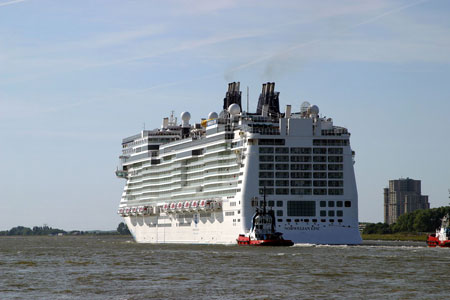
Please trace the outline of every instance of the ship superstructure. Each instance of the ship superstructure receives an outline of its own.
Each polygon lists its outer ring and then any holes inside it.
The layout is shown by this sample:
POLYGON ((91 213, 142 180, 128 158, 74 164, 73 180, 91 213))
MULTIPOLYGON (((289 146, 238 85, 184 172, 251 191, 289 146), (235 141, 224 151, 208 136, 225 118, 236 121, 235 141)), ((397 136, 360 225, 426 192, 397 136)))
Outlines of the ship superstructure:
POLYGON ((358 211, 357 192, 353 167, 353 153, 349 141, 350 133, 343 127, 334 126, 331 119, 319 116, 319 108, 304 101, 298 112, 292 112, 292 105, 287 105, 284 113, 280 112, 279 93, 275 91, 275 84, 270 82, 263 85, 256 113, 242 111, 239 83, 234 82, 229 84, 223 103, 223 110, 218 113, 212 112, 203 120, 190 125, 190 113, 182 112, 180 125, 173 115, 163 119, 161 129, 145 130, 122 141, 121 163, 116 172, 116 176, 127 179, 118 212, 124 219, 137 242, 162 243, 210 243, 231 244, 236 243, 236 236, 250 232, 255 211, 262 205, 264 190, 267 198, 267 204, 275 213, 277 231, 283 233, 285 238, 297 243, 332 244, 359 244, 361 240, 358 228, 358 211))

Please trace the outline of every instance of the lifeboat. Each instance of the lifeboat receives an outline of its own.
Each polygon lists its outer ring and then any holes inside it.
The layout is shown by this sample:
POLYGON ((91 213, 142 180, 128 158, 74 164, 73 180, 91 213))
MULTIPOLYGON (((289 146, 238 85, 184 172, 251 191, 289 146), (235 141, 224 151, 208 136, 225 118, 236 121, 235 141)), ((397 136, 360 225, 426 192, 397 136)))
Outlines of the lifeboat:
POLYGON ((191 211, 196 211, 198 208, 198 202, 199 201, 196 200, 192 201, 190 208, 191 211))
POLYGON ((176 210, 177 212, 181 212, 183 209, 183 202, 178 202, 177 207, 176 205, 176 210))
POLYGON ((138 215, 144 215, 144 208, 145 207, 141 206, 137 208, 137 211, 138 215))
POLYGON ((119 208, 118 213, 119 215, 123 215, 124 213, 124 208, 119 208))
POLYGON ((440 228, 436 229, 436 233, 430 234, 427 238, 427 245, 430 247, 450 247, 450 217, 448 213, 441 221, 441 225, 440 228))
POLYGON ((141 206, 139 207, 138 208, 138 214, 141 215, 149 215, 151 210, 151 206, 141 206))
POLYGON ((236 240, 238 245, 259 246, 292 246, 294 243, 290 240, 285 240, 280 232, 276 232, 275 229, 276 228, 274 211, 272 210, 266 211, 266 201, 264 195, 263 207, 262 209, 258 208, 257 209, 252 219, 252 226, 250 232, 246 234, 240 234, 236 240))
POLYGON ((190 201, 186 201, 185 203, 184 201, 183 210, 186 211, 190 211, 191 202, 190 201))
POLYGON ((169 208, 169 204, 168 203, 164 203, 161 208, 162 213, 163 212, 167 212, 169 208))
POLYGON ((177 204, 174 202, 173 201, 170 205, 169 210, 169 212, 175 212, 177 204))
POLYGON ((131 215, 135 216, 136 215, 138 210, 137 207, 132 207, 131 210, 131 215))
POLYGON ((199 203, 198 208, 201 210, 206 210, 207 206, 207 201, 205 200, 200 200, 199 203))
POLYGON ((130 215, 131 211, 131 209, 132 208, 128 207, 124 209, 124 215, 126 216, 130 215))

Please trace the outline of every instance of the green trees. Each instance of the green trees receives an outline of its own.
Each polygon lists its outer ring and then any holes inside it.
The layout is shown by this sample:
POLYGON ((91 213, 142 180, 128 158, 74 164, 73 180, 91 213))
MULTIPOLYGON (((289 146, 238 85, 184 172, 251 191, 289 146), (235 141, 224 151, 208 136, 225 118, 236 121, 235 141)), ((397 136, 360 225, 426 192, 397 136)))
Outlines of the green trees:
POLYGON ((392 233, 392 232, 389 225, 388 224, 379 222, 379 223, 374 224, 376 223, 367 224, 364 230, 363 231, 364 234, 385 234, 392 233))
POLYGON ((383 223, 372 224, 368 224, 363 231, 363 234, 384 234, 388 233, 409 232, 433 232, 440 226, 443 216, 450 213, 450 206, 442 207, 430 209, 422 210, 417 210, 413 212, 402 215, 398 218, 397 222, 391 225, 383 223))
POLYGON ((55 235, 59 233, 67 234, 64 230, 51 228, 52 227, 44 226, 40 227, 36 226, 31 229, 27 227, 21 226, 16 226, 18 227, 14 227, 9 230, 0 232, 0 235, 7 236, 19 236, 40 235, 55 235))
POLYGON ((117 232, 122 235, 129 235, 131 234, 126 224, 122 222, 118 225, 117 230, 117 232))

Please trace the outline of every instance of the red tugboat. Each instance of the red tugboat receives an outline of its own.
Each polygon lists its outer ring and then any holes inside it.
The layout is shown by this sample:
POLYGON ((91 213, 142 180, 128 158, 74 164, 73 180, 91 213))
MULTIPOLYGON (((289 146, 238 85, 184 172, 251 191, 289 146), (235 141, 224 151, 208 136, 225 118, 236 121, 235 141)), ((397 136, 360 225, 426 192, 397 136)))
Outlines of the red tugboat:
POLYGON ((450 247, 450 218, 448 213, 442 220, 441 227, 437 229, 435 234, 432 234, 428 236, 427 241, 427 245, 430 247, 450 247))
POLYGON ((252 219, 252 228, 248 234, 240 234, 237 240, 238 245, 261 246, 292 246, 294 243, 290 240, 286 240, 282 237, 282 233, 275 231, 275 220, 274 211, 272 210, 266 211, 266 205, 265 192, 264 197, 263 207, 262 211, 257 208, 256 212, 252 219))

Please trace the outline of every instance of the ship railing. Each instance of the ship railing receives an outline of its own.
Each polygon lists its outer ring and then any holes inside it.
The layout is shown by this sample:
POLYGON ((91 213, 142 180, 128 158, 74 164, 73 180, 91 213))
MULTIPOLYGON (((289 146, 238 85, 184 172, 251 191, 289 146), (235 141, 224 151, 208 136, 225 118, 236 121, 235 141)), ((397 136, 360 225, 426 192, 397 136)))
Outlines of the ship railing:
POLYGON ((247 126, 246 126, 243 128, 245 132, 248 132, 253 134, 270 135, 280 135, 280 130, 278 129, 260 128, 255 128, 247 126))
POLYGON ((209 192, 222 191, 230 189, 235 189, 237 186, 238 185, 237 182, 235 182, 227 185, 223 185, 215 186, 205 187, 203 188, 203 192, 209 192))
POLYGON ((205 144, 224 139, 224 135, 217 135, 219 136, 209 137, 202 137, 198 139, 193 140, 192 138, 182 140, 183 142, 178 141, 178 144, 174 145, 170 145, 170 144, 160 147, 160 151, 164 152, 162 153, 167 153, 178 150, 192 147, 196 147, 205 144))
POLYGON ((121 161, 123 163, 128 163, 141 159, 149 157, 151 157, 151 153, 150 152, 146 152, 144 153, 132 156, 130 156, 127 158, 122 158, 121 161))
POLYGON ((335 127, 332 129, 321 130, 321 134, 325 136, 340 136, 344 134, 348 134, 348 130, 346 128, 340 127, 335 127))

